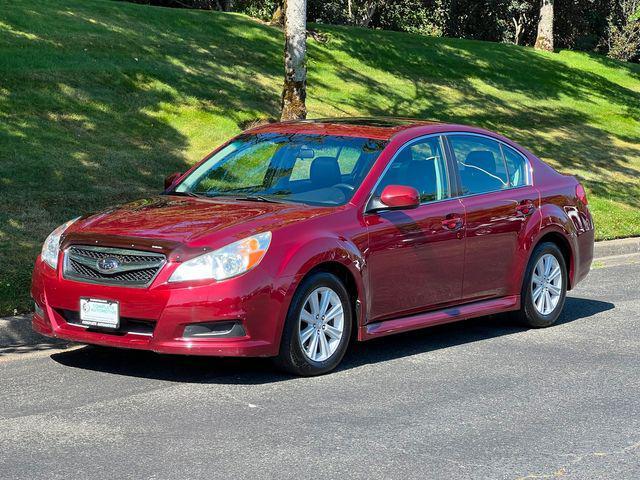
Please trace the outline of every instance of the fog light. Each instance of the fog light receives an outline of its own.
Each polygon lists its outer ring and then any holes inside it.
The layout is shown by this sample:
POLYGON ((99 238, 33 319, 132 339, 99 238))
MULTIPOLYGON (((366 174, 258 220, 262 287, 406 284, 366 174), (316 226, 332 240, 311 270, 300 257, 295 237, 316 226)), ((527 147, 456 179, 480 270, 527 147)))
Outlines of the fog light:
POLYGON ((228 321, 224 322, 215 322, 191 324, 186 326, 183 333, 183 337, 188 338, 207 338, 211 337, 220 338, 243 337, 246 333, 241 323, 236 321, 228 321))
POLYGON ((40 307, 37 302, 34 302, 34 308, 35 314, 39 316, 44 319, 44 312, 43 308, 40 307))

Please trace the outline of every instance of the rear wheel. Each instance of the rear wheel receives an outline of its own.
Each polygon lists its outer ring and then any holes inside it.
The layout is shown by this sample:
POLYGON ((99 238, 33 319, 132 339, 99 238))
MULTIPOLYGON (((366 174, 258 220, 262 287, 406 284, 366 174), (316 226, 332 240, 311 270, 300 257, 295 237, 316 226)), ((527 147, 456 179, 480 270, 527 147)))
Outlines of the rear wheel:
POLYGON ((352 316, 349 296, 342 282, 332 274, 324 272, 318 272, 305 279, 295 293, 287 317, 283 333, 279 355, 276 360, 280 367, 292 373, 307 376, 323 374, 335 368, 341 361, 346 351, 351 333, 352 316))
POLYGON ((535 248, 527 268, 521 294, 522 307, 517 313, 518 319, 524 324, 531 327, 544 327, 552 325, 557 320, 564 306, 568 281, 567 267, 562 253, 556 244, 546 241, 535 248))

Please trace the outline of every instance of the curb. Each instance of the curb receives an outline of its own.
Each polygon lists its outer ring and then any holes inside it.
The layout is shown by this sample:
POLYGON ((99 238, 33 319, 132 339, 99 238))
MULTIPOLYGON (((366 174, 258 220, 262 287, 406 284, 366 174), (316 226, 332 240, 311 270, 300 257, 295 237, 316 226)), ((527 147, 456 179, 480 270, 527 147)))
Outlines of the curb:
POLYGON ((633 237, 629 238, 595 242, 594 247, 594 259, 600 259, 605 257, 637 253, 640 253, 640 237, 633 237))
POLYGON ((30 353, 36 351, 55 349, 64 349, 74 344, 70 343, 72 342, 45 337, 33 331, 31 327, 31 313, 3 318, 0 318, 0 360, 4 355, 30 353))

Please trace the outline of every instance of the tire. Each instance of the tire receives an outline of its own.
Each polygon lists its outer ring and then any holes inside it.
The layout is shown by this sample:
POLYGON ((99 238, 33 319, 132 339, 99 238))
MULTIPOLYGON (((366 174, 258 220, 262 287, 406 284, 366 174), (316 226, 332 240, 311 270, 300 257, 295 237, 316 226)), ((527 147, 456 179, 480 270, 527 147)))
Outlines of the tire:
POLYGON ((516 319, 523 325, 534 328, 548 327, 554 324, 562 311, 565 302, 568 280, 567 267, 562 253, 556 244, 549 242, 545 242, 537 245, 532 254, 525 273, 521 294, 521 309, 515 313, 516 319), (547 264, 551 266, 551 270, 547 272, 544 271, 547 264), (555 267, 559 268, 559 273, 555 274, 555 267))
POLYGON ((317 272, 304 279, 295 292, 288 312, 283 331, 279 354, 275 359, 276 364, 281 368, 296 375, 309 376, 324 374, 334 369, 341 361, 348 347, 352 326, 352 307, 348 293, 344 285, 335 275, 325 272, 317 272), (318 300, 314 306, 313 296, 318 300), (328 301, 323 306, 323 300, 328 301))

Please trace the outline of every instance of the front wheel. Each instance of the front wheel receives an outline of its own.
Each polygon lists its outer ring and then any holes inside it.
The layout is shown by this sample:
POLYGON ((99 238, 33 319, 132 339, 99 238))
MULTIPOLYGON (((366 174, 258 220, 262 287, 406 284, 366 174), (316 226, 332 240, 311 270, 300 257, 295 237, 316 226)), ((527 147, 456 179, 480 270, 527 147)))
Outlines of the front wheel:
POLYGON ((323 374, 334 369, 341 361, 346 351, 351 333, 352 320, 350 299, 347 291, 342 282, 335 276, 326 272, 318 272, 306 278, 295 292, 285 323, 279 355, 276 360, 280 367, 294 374, 308 376, 323 374))
POLYGON ((536 328, 549 326, 555 323, 563 308, 565 300, 568 281, 567 267, 562 253, 555 243, 545 242, 535 248, 527 268, 521 294, 522 307, 517 313, 518 320, 527 326, 536 328))

